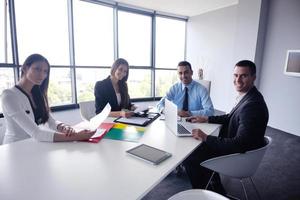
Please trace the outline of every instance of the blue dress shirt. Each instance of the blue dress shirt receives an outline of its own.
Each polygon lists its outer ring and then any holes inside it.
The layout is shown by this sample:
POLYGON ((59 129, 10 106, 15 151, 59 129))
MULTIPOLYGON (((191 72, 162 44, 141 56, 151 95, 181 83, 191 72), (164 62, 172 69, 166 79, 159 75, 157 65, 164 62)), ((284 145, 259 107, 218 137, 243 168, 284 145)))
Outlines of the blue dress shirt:
POLYGON ((158 104, 157 105, 158 110, 163 110, 165 101, 165 98, 166 98, 176 104, 178 108, 178 110, 182 110, 185 92, 184 88, 188 86, 188 105, 189 111, 193 116, 197 115, 206 116, 210 116, 214 115, 214 110, 212 102, 206 88, 199 83, 193 80, 192 80, 191 84, 185 85, 181 82, 179 82, 173 85, 167 93, 165 97, 162 98, 158 104))

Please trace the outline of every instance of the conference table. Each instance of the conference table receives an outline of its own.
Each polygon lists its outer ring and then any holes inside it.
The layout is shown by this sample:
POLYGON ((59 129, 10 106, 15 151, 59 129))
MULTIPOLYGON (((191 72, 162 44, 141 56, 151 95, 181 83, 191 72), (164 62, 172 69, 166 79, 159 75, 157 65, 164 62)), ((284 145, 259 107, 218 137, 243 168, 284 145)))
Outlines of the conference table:
MULTIPOLYGON (((107 139, 102 139, 99 143, 77 142, 66 142, 56 143, 38 142, 33 139, 29 139, 17 142, 7 145, 0 146, 0 199, 7 200, 17 200, 21 199, 36 200, 115 200, 131 200, 140 199, 144 196, 180 164, 201 142, 189 137, 177 137, 167 128, 164 121, 157 119, 151 125, 150 123, 141 139, 137 142, 131 142, 107 139), (140 144, 146 144, 163 150, 172 153, 171 157, 158 165, 152 165, 142 160, 136 158, 127 154, 125 151, 140 144)), ((193 124, 193 126, 200 128, 207 134, 217 134, 221 125, 204 123, 202 124, 193 124)))

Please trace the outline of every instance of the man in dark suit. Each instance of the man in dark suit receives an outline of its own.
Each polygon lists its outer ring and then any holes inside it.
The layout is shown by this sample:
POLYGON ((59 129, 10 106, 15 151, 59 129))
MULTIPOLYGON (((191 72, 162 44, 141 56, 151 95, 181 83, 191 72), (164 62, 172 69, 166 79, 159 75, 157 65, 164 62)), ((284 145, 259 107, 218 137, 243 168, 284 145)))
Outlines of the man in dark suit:
MULTIPOLYGON (((223 155, 235 153, 240 153, 261 147, 264 145, 264 136, 268 120, 268 111, 267 106, 262 95, 253 84, 256 78, 256 67, 254 63, 248 60, 242 60, 237 63, 234 69, 234 85, 238 95, 236 105, 229 114, 218 116, 213 116, 209 117, 199 116, 191 117, 186 120, 193 122, 205 122, 223 124, 218 137, 206 135, 204 132, 199 129, 193 129, 193 137, 198 140, 202 141, 201 145, 185 160, 184 165, 191 182, 193 188, 199 188, 204 189, 211 175, 212 171, 201 166, 200 163, 211 158, 223 155)), ((213 187, 215 191, 224 194, 226 194, 218 174, 213 178, 213 187)))

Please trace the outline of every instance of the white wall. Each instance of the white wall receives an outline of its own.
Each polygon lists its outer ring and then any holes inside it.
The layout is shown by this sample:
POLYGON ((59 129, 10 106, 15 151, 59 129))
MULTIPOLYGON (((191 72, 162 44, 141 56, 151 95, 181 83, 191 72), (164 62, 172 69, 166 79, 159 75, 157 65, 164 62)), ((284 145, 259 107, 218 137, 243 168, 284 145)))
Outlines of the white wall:
POLYGON ((293 134, 300 136, 300 77, 295 77, 287 76, 283 74, 286 51, 289 49, 300 49, 300 0, 274 0, 270 1, 262 0, 240 0, 238 5, 229 7, 190 18, 187 28, 187 60, 191 61, 196 73, 198 67, 204 68, 205 79, 212 80, 211 93, 212 100, 216 109, 223 110, 227 112, 231 110, 234 100, 235 94, 232 81, 232 71, 235 63, 241 59, 247 59, 254 60, 257 65, 257 79, 256 84, 258 88, 264 96, 269 109, 270 118, 268 125, 293 134))
POLYGON ((300 77, 296 77, 288 76, 283 74, 286 55, 286 51, 289 49, 300 49, 300 0, 272 0, 270 3, 267 28, 264 51, 263 67, 261 72, 260 89, 264 95, 265 98, 268 105, 270 117, 269 120, 269 125, 275 128, 300 136, 300 77))
POLYGON ((234 65, 233 58, 235 35, 236 30, 237 6, 232 6, 226 8, 204 14, 190 18, 187 24, 187 60, 191 62, 194 72, 194 78, 196 78, 198 69, 203 67, 204 75, 204 79, 211 80, 211 89, 210 94, 215 108, 220 110, 229 111, 232 106, 230 96, 227 95, 228 91, 233 92, 232 77, 232 70, 234 65))
MULTIPOLYGON (((212 81, 211 96, 214 105, 216 109, 222 110, 229 112, 233 107, 236 95, 232 82, 233 80, 232 72, 236 62, 242 59, 249 59, 254 61, 258 40, 260 17, 261 0, 254 0, 250 1, 246 0, 240 0, 238 5, 233 6, 221 9, 190 18, 187 27, 187 60, 189 60, 193 66, 195 72, 200 67, 204 69, 204 78, 212 81)), ((197 73, 194 73, 195 77, 197 73)))

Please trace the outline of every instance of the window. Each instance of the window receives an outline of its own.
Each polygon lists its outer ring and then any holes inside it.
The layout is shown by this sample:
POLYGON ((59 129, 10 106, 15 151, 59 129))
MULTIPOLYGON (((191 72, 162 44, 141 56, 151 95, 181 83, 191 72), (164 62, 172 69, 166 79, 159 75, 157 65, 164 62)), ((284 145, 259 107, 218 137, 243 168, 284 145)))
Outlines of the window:
MULTIPOLYGON (((21 65, 27 57, 33 53, 37 53, 41 54, 47 58, 51 66, 56 65, 70 65, 69 52, 68 14, 67 1, 65 0, 25 0, 27 1, 19 0, 15 0, 15 6, 16 20, 18 44, 19 62, 21 65)), ((72 101, 70 68, 59 68, 51 67, 49 87, 48 94, 50 106, 60 105, 74 103, 72 101)))
POLYGON ((10 27, 9 19, 9 15, 8 8, 6 0, 0 0, 0 63, 12 63, 12 53, 10 27))
MULTIPOLYGON (((14 81, 14 70, 12 66, 8 66, 7 64, 12 64, 12 53, 10 23, 9 18, 8 5, 6 0, 0 0, 0 94, 6 89, 11 87, 15 84, 14 81)), ((0 113, 2 112, 2 108, 1 101, 0 102, 0 113)))
POLYGON ((155 92, 156 96, 165 96, 167 92, 168 92, 170 88, 174 83, 178 81, 178 79, 177 70, 156 70, 155 92))
POLYGON ((128 81, 128 87, 130 98, 139 98, 143 97, 143 98, 147 97, 151 97, 151 70, 143 69, 130 69, 129 74, 128 81))
POLYGON ((156 17, 156 48, 155 46, 156 54, 156 61, 155 66, 158 68, 176 68, 178 63, 184 59, 185 47, 185 26, 186 22, 178 20, 161 17, 156 17))
MULTIPOLYGON (((14 75, 13 68, 0 68, 0 94, 6 89, 14 86, 14 75)), ((0 114, 2 111, 1 100, 0 103, 0 114)))
POLYGON ((52 106, 62 105, 67 104, 71 104, 72 102, 71 81, 71 77, 70 68, 56 68, 52 67, 50 71, 50 77, 48 93, 49 105, 52 106))
POLYGON ((151 17, 139 14, 129 13, 130 12, 118 11, 118 28, 119 34, 118 32, 119 40, 119 57, 126 59, 130 65, 135 66, 151 66, 151 17))
POLYGON ((110 74, 110 69, 96 68, 77 68, 76 73, 77 93, 78 98, 78 102, 94 100, 95 99, 94 94, 94 87, 97 81, 102 80, 109 76, 110 74))
POLYGON ((114 48, 113 19, 113 8, 109 7, 102 6, 97 4, 76 0, 74 3, 74 26, 75 58, 75 62, 77 66, 109 66, 113 63, 114 59, 114 48))
POLYGON ((46 57, 52 65, 69 65, 69 50, 68 27, 68 17, 67 0, 25 0, 15 0, 15 6, 16 20, 18 44, 19 63, 23 63, 28 56, 34 53, 39 53, 46 57))
POLYGON ((82 101, 94 100, 94 87, 96 82, 104 79, 110 75, 111 66, 116 58, 124 58, 129 62, 130 68, 128 83, 128 89, 131 98, 150 98, 164 96, 171 86, 178 80, 176 68, 179 61, 184 60, 185 56, 185 33, 186 23, 185 19, 163 16, 151 11, 128 7, 117 3, 104 0, 18 0, 11 1, 6 0, 0 0, 0 94, 4 89, 14 86, 18 69, 28 56, 34 53, 38 53, 46 57, 51 65, 48 95, 50 106, 63 106, 69 104, 75 104, 82 101), (8 2, 14 3, 14 7, 9 7, 8 2))

